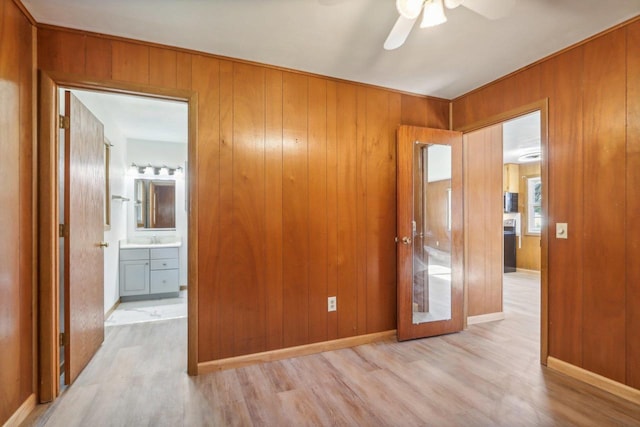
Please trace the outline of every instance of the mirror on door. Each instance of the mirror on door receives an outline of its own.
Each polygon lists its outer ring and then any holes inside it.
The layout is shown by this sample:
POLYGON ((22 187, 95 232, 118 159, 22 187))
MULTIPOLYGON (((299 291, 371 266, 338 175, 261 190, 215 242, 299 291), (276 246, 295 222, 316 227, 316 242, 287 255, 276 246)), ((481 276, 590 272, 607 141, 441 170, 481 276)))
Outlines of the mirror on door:
POLYGON ((135 220, 137 229, 175 229, 175 207, 176 203, 175 194, 175 181, 167 180, 139 179, 135 179, 134 183, 135 211, 135 220))
POLYGON ((452 319, 451 296, 452 292, 451 275, 451 197, 452 153, 450 145, 416 143, 414 148, 413 207, 413 288, 412 292, 413 324, 452 319))

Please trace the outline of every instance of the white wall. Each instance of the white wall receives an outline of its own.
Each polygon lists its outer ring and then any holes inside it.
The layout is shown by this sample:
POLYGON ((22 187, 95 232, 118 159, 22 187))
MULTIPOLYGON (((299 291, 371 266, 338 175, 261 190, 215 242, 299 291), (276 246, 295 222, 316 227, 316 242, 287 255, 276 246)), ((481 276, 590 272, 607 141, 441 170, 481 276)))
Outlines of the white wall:
MULTIPOLYGON (((128 202, 111 199, 111 229, 104 232, 105 241, 110 245, 105 249, 104 268, 104 306, 105 313, 119 300, 119 240, 126 238, 126 215, 128 202)), ((109 123, 105 125, 105 136, 113 146, 111 147, 110 176, 111 195, 124 195, 126 191, 125 186, 125 176, 127 169, 126 157, 127 147, 126 139, 121 134, 118 128, 109 123)))
MULTIPOLYGON (((185 184, 184 174, 171 176, 152 175, 154 176, 140 175, 129 171, 126 176, 125 183, 128 198, 134 201, 134 180, 139 177, 144 178, 175 180, 176 190, 176 230, 136 230, 135 225, 135 208, 134 203, 128 203, 127 210, 127 236, 131 237, 156 235, 157 236, 169 236, 178 235, 182 242, 179 253, 180 263, 180 286, 187 286, 187 257, 188 235, 185 184)), ((131 139, 127 140, 127 165, 134 163, 142 165, 151 164, 155 166, 165 165, 173 168, 181 165, 184 173, 187 157, 187 144, 183 142, 167 142, 131 139)))

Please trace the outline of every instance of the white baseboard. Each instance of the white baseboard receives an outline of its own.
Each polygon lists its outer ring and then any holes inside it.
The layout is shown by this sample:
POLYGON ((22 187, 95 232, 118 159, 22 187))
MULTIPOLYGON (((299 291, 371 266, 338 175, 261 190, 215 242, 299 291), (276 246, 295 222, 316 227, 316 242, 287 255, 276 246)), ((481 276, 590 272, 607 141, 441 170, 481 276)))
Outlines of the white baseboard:
POLYGON ((504 312, 496 312, 494 313, 490 313, 481 315, 471 316, 467 316, 467 325, 470 325, 495 321, 502 320, 505 318, 504 312))
POLYGON ((561 373, 578 380, 615 395, 619 397, 634 403, 640 406, 640 390, 631 387, 600 375, 576 366, 550 356, 547 360, 547 368, 561 373))

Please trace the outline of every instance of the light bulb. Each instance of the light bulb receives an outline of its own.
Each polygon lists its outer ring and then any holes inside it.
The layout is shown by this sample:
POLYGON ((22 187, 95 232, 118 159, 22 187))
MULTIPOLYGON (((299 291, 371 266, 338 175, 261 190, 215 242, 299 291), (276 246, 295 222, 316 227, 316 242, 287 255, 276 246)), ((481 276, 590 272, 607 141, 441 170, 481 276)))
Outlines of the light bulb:
POLYGON ((436 26, 445 23, 447 19, 444 13, 444 10, 442 0, 431 0, 424 5, 423 19, 420 25, 420 28, 424 28, 436 26))
POLYGON ((396 7, 400 15, 408 19, 416 19, 419 15, 422 9, 423 3, 424 5, 424 0, 396 0, 396 7))

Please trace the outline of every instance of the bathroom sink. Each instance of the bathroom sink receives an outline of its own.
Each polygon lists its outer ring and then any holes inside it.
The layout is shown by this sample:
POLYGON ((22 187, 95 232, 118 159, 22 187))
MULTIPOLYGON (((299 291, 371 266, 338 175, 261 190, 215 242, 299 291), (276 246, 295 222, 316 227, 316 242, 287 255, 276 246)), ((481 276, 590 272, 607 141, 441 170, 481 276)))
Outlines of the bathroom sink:
POLYGON ((143 248, 156 248, 179 247, 182 245, 181 238, 178 236, 157 236, 153 237, 137 237, 120 240, 120 248, 128 249, 143 248))

